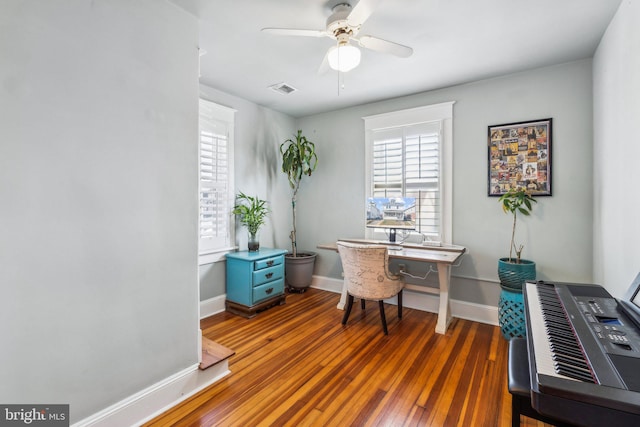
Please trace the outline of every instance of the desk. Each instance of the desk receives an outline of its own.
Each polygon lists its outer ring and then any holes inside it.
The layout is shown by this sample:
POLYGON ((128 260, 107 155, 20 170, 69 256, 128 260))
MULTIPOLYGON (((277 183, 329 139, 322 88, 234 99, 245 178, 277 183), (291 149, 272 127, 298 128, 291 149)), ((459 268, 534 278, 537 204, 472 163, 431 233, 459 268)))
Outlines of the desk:
MULTIPOLYGON (((451 313, 449 299, 449 295, 451 267, 462 256, 466 250, 463 246, 445 245, 438 247, 426 246, 415 244, 403 244, 399 250, 388 250, 390 259, 407 260, 430 263, 435 263, 437 267, 439 287, 438 289, 410 284, 405 284, 405 289, 425 293, 433 293, 439 295, 439 303, 438 318, 435 331, 440 334, 444 334, 451 320, 451 313)), ((359 239, 339 239, 339 241, 368 244, 379 244, 388 245, 390 244, 378 241, 359 239)), ((346 286, 344 282, 338 309, 343 309, 346 303, 347 293, 346 286)), ((325 249, 337 251, 337 245, 334 243, 330 244, 317 245, 319 249, 325 249)))

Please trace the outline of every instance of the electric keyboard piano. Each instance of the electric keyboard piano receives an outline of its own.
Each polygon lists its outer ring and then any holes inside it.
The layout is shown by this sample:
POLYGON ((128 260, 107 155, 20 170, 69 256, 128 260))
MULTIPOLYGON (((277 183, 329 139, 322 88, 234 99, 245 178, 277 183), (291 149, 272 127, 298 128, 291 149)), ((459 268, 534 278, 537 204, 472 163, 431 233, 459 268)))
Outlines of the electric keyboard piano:
POLYGON ((640 426, 640 293, 640 273, 622 301, 615 300, 602 286, 538 281, 525 283, 524 292, 532 408, 540 413, 564 422, 581 426, 640 426))

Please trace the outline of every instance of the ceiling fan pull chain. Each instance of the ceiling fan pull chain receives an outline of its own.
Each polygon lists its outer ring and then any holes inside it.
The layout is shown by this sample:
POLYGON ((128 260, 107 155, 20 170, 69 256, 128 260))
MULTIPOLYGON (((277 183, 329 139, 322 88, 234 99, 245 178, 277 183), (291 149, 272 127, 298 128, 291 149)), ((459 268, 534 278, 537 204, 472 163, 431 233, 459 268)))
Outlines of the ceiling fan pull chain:
POLYGON ((345 72, 338 71, 338 96, 340 95, 341 91, 344 91, 345 89, 345 72))

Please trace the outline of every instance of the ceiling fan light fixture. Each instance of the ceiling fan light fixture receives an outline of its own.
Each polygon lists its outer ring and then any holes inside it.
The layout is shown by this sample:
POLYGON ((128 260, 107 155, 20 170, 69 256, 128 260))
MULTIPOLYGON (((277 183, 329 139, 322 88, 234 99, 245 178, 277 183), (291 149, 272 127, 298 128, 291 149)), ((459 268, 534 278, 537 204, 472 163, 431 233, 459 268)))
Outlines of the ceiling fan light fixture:
POLYGON ((328 52, 327 57, 329 65, 332 69, 342 72, 347 72, 353 69, 359 65, 361 57, 361 51, 356 47, 349 44, 341 44, 332 47, 328 52))

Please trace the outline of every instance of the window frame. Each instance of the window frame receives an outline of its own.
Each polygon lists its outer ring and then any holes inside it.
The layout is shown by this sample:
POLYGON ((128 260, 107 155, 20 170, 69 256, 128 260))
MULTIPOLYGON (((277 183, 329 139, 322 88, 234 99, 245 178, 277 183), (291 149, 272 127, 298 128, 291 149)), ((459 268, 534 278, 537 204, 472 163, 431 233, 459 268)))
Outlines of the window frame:
MULTIPOLYGON (((436 122, 440 122, 440 132, 439 145, 440 149, 439 168, 440 208, 440 240, 444 243, 452 243, 452 231, 453 161, 453 107, 455 101, 436 104, 362 117, 365 123, 365 185, 366 197, 373 197, 373 153, 374 132, 388 129, 403 128, 411 126, 436 122)), ((365 227, 365 234, 366 238, 378 240, 386 240, 384 233, 365 227)), ((422 236, 414 232, 406 241, 417 241, 422 242, 422 236)), ((366 214, 366 204, 364 205, 363 219, 366 214)))
POLYGON ((198 201, 198 216, 197 220, 199 265, 210 264, 224 259, 225 254, 236 249, 233 242, 235 242, 235 219, 231 212, 231 208, 234 202, 234 156, 235 114, 238 110, 223 106, 202 96, 199 98, 198 145, 198 189, 197 193, 198 201), (212 247, 202 248, 202 240, 200 236, 201 188, 201 165, 202 161, 201 154, 201 137, 203 124, 201 118, 202 110, 201 103, 203 102, 207 103, 212 115, 212 119, 225 124, 227 135, 227 188, 226 197, 229 208, 226 214, 227 222, 227 232, 223 243, 212 247))

